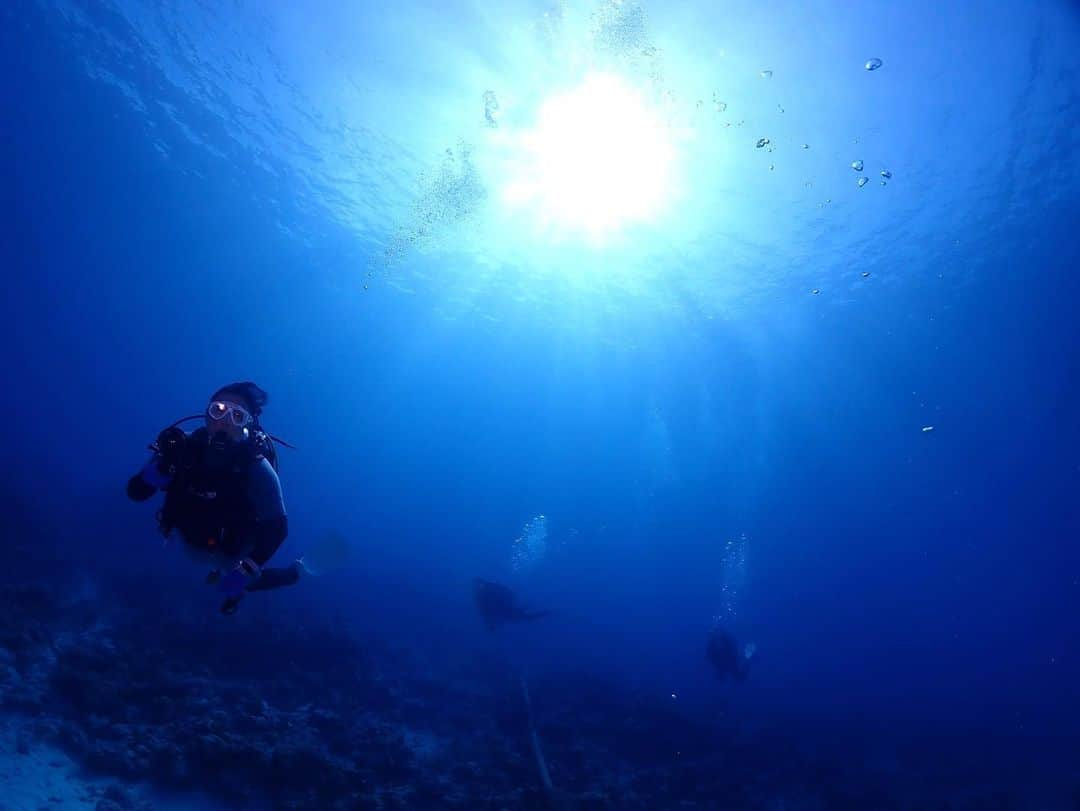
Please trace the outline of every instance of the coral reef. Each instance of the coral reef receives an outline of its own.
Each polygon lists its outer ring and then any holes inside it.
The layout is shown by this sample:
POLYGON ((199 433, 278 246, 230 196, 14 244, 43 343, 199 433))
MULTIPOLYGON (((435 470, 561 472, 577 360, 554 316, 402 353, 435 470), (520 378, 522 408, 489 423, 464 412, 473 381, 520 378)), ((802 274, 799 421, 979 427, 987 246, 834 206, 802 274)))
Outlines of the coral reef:
POLYGON ((95 795, 97 811, 141 808, 123 786, 150 785, 164 790, 204 792, 228 808, 319 809, 659 809, 859 809, 1023 807, 1007 794, 959 785, 921 783, 900 771, 810 757, 780 736, 742 734, 683 715, 670 705, 581 673, 539 680, 532 688, 537 730, 557 792, 544 792, 530 745, 528 714, 514 675, 476 663, 441 673, 405 644, 356 637, 329 623, 315 629, 283 616, 269 629, 254 621, 215 626, 213 633, 149 592, 127 601, 57 598, 74 590, 28 584, 0 586, 0 705, 8 717, 24 719, 14 758, 39 745, 56 746, 91 773, 120 782, 95 795))

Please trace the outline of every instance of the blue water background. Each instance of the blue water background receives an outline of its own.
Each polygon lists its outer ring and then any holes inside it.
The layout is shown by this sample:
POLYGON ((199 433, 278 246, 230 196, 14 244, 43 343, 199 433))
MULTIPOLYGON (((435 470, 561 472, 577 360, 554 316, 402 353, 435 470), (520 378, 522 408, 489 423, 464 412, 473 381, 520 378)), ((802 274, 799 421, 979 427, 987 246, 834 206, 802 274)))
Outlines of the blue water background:
POLYGON ((514 45, 545 8, 421 4, 392 12, 372 7, 24 2, 3 10, 3 306, 5 497, 91 569, 196 585, 201 576, 154 534, 150 513, 125 503, 122 487, 161 426, 202 408, 210 391, 228 380, 254 378, 272 393, 265 424, 300 448, 281 456, 292 533, 279 558, 287 561, 328 528, 350 539, 350 561, 311 587, 248 599, 243 610, 271 623, 280 612, 310 611, 413 643, 434 659, 495 644, 471 614, 469 582, 476 573, 509 582, 555 616, 497 643, 532 672, 601 671, 706 714, 719 696, 748 723, 808 722, 819 740, 844 722, 879 726, 883 736, 994 734, 1024 758, 1037 751, 1051 773, 1080 721, 1080 498, 1080 255, 1075 232, 1080 219, 1080 16, 1074 3, 787 5, 648 5, 647 21, 687 120, 694 100, 722 85, 749 111, 738 137, 699 121, 683 202, 659 225, 604 247, 498 231, 499 241, 476 244, 499 220, 481 98, 485 89, 530 100, 543 86, 514 45), (717 617, 758 647, 757 671, 737 693, 716 684, 703 657, 704 636, 717 617), (432 233, 418 237, 415 222, 466 143, 489 193, 439 198, 432 233), (521 572, 512 570, 513 541, 536 515, 546 516, 547 554, 521 572), (767 130, 810 142, 817 164, 791 169, 791 149, 766 159, 752 145, 767 130), (864 156, 872 185, 858 190, 849 161, 864 156), (734 572, 729 541, 745 550, 745 567, 734 572), (885 189, 876 184, 879 163, 895 175, 885 189), (873 55, 886 64, 871 74, 861 64, 873 55))

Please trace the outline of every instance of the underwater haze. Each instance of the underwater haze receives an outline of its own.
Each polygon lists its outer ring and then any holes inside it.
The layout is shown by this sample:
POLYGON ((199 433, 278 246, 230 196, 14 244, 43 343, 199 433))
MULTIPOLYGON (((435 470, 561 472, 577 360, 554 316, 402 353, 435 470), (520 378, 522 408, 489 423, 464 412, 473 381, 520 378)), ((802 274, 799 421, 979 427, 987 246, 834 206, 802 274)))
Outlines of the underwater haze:
POLYGON ((4 413, 9 419, 0 508, 0 809, 98 809, 1080 809, 1080 6, 1070 0, 884 3, 602 0, 410 3, 168 0, 13 0, 0 9, 4 413), (155 510, 124 497, 161 430, 184 416, 203 417, 214 392, 234 381, 254 381, 270 394, 260 421, 275 437, 289 535, 264 568, 306 562, 289 588, 239 593, 235 615, 176 533, 164 544, 155 510), (717 639, 735 643, 725 666, 717 639))

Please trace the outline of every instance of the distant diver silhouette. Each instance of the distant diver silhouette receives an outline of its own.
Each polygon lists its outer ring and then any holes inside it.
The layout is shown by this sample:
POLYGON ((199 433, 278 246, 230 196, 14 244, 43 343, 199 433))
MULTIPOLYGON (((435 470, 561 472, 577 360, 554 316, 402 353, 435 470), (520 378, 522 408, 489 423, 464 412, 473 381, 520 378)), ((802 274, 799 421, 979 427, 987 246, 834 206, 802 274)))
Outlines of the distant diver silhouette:
POLYGON ((476 577, 473 581, 473 594, 477 609, 489 630, 494 630, 504 624, 532 621, 546 616, 551 612, 545 611, 531 611, 521 606, 515 593, 506 586, 476 577))
POLYGON ((727 632, 717 625, 709 633, 706 651, 706 657, 713 667, 719 679, 723 681, 729 678, 736 682, 741 683, 745 680, 749 672, 749 663, 756 647, 752 644, 745 645, 744 651, 740 651, 734 638, 727 632))

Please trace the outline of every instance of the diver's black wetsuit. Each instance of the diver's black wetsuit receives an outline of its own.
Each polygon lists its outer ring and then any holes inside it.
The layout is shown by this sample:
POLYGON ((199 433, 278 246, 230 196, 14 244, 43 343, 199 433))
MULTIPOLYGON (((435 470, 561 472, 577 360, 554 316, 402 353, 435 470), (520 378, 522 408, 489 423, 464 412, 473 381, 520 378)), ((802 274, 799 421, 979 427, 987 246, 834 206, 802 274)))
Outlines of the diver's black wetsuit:
POLYGON ((713 666, 718 678, 722 681, 729 678, 741 683, 746 679, 749 671, 749 662, 739 651, 738 647, 733 637, 725 631, 717 627, 710 631, 706 652, 706 657, 713 666))
POLYGON ((505 586, 478 578, 474 578, 473 585, 476 605, 489 630, 495 630, 499 625, 511 622, 524 622, 539 619, 549 615, 549 611, 530 611, 520 605, 514 592, 505 586))
POLYGON ((184 464, 173 464, 174 474, 166 473, 170 466, 156 453, 139 473, 129 480, 126 493, 134 501, 146 501, 161 489, 167 495, 160 515, 161 527, 165 534, 178 530, 185 544, 225 560, 248 557, 260 567, 260 575, 246 586, 246 591, 260 591, 295 584, 300 576, 298 567, 263 568, 287 537, 288 527, 280 481, 271 463, 261 455, 240 452, 242 448, 221 450, 206 443, 204 435, 196 432, 187 438, 184 464))

